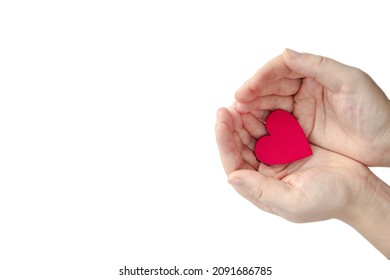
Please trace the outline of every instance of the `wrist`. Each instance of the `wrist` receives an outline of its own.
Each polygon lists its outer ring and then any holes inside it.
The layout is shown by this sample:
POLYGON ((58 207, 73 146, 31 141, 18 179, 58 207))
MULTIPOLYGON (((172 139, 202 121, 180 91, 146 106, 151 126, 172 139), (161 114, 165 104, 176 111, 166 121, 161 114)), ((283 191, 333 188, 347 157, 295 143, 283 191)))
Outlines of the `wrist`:
POLYGON ((386 144, 385 145, 385 151, 384 153, 383 164, 384 162, 383 166, 388 167, 390 167, 390 125, 389 127, 388 140, 386 144))
MULTIPOLYGON (((383 150, 384 150, 382 158, 382 165, 386 167, 390 167, 390 123, 388 122, 387 121, 387 126, 385 130, 386 131, 384 138, 383 150)), ((388 118, 390 121, 390 99, 387 100, 387 106, 388 118)))
MULTIPOLYGON (((380 156, 381 154, 381 157, 380 166, 389 167, 390 167, 390 123, 388 122, 383 130, 384 132, 382 135, 382 140, 380 144, 380 145, 377 146, 379 151, 381 151, 380 156)), ((389 122, 390 120, 390 106, 389 107, 389 122)), ((390 104, 390 100, 389 103, 390 104)))
POLYGON ((344 216, 339 219, 348 224, 356 230, 389 259, 390 259, 390 187, 371 172, 370 173, 358 194, 355 200, 347 210, 344 216))

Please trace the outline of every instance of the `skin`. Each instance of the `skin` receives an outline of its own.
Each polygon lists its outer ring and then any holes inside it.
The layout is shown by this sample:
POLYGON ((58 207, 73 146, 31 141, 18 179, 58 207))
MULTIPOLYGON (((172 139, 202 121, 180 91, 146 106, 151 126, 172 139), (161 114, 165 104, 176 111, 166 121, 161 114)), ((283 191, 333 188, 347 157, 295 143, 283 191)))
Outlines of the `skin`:
POLYGON ((390 188, 372 173, 367 166, 375 164, 389 166, 388 162, 390 110, 389 101, 380 89, 366 74, 356 69, 326 58, 305 54, 301 55, 286 51, 262 68, 237 91, 236 96, 237 102, 230 109, 222 108, 218 111, 216 127, 216 137, 222 163, 230 184, 243 196, 259 208, 294 222, 309 222, 336 218, 352 226, 388 258, 390 258, 390 188), (278 108, 291 111, 298 120, 312 145, 313 156, 285 165, 269 166, 257 161, 252 150, 257 139, 266 134, 264 122, 270 111, 278 108), (370 151, 362 152, 363 148, 370 151))
POLYGON ((237 101, 234 107, 238 112, 242 113, 273 110, 279 108, 289 111, 296 117, 307 135, 311 143, 348 156, 369 166, 390 166, 390 101, 383 92, 367 74, 356 68, 345 65, 331 59, 316 55, 295 53, 291 50, 287 50, 265 65, 237 91, 235 96, 237 101))

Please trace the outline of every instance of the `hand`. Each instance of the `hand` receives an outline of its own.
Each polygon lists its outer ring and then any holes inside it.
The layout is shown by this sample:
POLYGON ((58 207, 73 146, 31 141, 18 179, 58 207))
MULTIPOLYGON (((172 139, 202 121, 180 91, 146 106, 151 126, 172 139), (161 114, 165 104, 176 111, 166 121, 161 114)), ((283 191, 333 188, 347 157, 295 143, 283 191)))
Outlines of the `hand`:
POLYGON ((229 181, 240 194, 261 209, 295 222, 306 222, 337 218, 352 226, 390 260, 390 188, 378 178, 365 166, 360 163, 342 155, 312 145, 313 156, 285 165, 268 166, 257 161, 254 155, 253 149, 256 139, 266 133, 264 124, 257 119, 263 117, 266 113, 262 111, 256 111, 256 117, 251 113, 239 113, 233 109, 228 110, 223 108, 218 111, 216 130, 216 137, 222 163, 229 181))
POLYGON ((333 218, 342 219, 352 213, 360 194, 364 188, 367 178, 371 173, 367 167, 353 160, 343 156, 312 145, 313 156, 286 165, 270 166, 259 163, 254 156, 253 149, 256 139, 265 133, 265 128, 263 124, 250 114, 240 114, 233 109, 219 109, 216 128, 216 136, 222 162, 230 182, 239 193, 261 209, 278 215, 295 222, 305 222, 323 220, 333 218))
POLYGON ((265 65, 237 91, 236 96, 237 103, 233 106, 238 112, 257 115, 264 110, 284 109, 292 113, 298 120, 312 144, 343 154, 367 165, 390 166, 390 101, 383 92, 368 75, 358 69, 344 65, 329 58, 308 54, 301 54, 287 50, 265 65))

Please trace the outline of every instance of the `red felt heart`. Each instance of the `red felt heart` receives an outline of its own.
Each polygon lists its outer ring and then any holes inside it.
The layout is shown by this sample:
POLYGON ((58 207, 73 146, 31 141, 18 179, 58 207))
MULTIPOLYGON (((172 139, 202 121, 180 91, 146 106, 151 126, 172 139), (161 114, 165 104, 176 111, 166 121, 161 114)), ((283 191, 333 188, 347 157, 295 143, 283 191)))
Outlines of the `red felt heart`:
POLYGON ((295 118, 289 113, 283 110, 276 110, 271 112, 266 121, 266 128, 269 134, 258 139, 255 145, 254 152, 258 160, 266 164, 272 165, 289 163, 312 155, 312 151, 308 141, 301 127, 295 118))

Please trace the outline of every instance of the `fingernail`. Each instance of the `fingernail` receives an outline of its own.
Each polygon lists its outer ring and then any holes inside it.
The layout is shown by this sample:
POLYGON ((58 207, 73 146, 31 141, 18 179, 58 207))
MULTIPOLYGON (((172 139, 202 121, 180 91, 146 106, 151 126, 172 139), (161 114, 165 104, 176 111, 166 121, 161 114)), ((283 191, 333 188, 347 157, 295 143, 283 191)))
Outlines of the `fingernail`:
POLYGON ((246 188, 246 184, 245 183, 242 179, 235 177, 231 178, 228 178, 228 183, 232 185, 233 187, 238 188, 246 188))
POLYGON ((285 50, 288 55, 292 58, 296 58, 301 54, 291 49, 286 48, 285 50))

